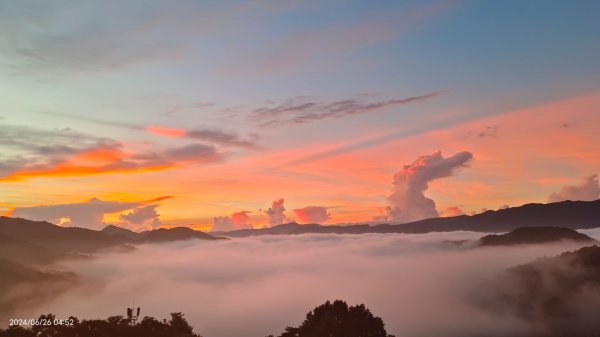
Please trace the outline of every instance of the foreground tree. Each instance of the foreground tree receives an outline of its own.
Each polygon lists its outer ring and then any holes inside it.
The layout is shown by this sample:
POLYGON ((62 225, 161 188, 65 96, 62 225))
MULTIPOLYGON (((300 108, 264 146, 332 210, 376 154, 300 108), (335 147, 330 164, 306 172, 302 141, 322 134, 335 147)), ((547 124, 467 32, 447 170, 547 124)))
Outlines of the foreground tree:
POLYGON ((381 318, 375 316, 362 304, 355 306, 349 306, 343 301, 337 300, 332 303, 328 301, 324 304, 319 306, 307 314, 306 318, 302 324, 298 327, 287 327, 285 331, 278 337, 386 337, 395 337, 386 333, 384 324, 381 318))
POLYGON ((30 328, 25 328, 18 326, 12 326, 5 330, 0 330, 0 337, 125 337, 202 337, 194 333, 192 328, 185 319, 182 313, 172 313, 170 321, 164 320, 160 321, 151 317, 144 317, 141 321, 134 325, 130 324, 130 320, 121 316, 114 316, 110 317, 105 320, 87 320, 79 321, 76 317, 71 317, 67 320, 62 322, 58 321, 54 315, 50 314, 40 316, 38 321, 55 322, 58 324, 42 325, 36 325, 30 328))

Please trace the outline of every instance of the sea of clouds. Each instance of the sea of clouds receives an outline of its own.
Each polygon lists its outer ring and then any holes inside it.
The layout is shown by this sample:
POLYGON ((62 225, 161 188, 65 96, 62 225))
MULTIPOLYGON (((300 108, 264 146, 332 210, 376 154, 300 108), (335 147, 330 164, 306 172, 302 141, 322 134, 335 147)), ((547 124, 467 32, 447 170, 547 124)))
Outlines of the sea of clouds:
MULTIPOLYGON (((475 304, 478 293, 502 271, 513 266, 529 262, 543 256, 552 256, 581 247, 575 244, 530 245, 515 247, 481 248, 454 245, 447 240, 470 240, 482 237, 481 233, 453 232, 411 235, 399 234, 262 236, 214 242, 196 240, 157 245, 143 245, 133 253, 105 255, 96 259, 64 262, 62 268, 76 272, 83 278, 83 284, 39 307, 19 310, 15 317, 35 317, 39 314, 53 312, 60 318, 75 315, 81 318, 101 318, 124 314, 127 306, 141 306, 143 315, 165 318, 172 312, 183 312, 195 331, 207 337, 261 337, 282 332, 287 325, 299 325, 308 311, 328 300, 343 299, 352 305, 363 303, 376 315, 382 318, 389 333, 406 337, 429 336, 500 336, 525 334, 529 324, 514 316, 484 309, 475 304)), ((582 231, 599 238, 600 230, 582 231)))

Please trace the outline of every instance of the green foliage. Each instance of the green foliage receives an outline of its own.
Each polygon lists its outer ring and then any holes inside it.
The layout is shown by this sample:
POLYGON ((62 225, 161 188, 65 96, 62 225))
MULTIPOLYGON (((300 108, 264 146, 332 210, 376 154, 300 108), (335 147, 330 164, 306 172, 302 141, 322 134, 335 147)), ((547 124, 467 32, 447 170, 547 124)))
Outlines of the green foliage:
MULTIPOLYGON (((29 329, 17 326, 12 326, 5 330, 0 330, 0 337, 119 337, 123 336, 132 337, 202 337, 194 333, 192 328, 185 319, 182 313, 172 313, 170 321, 164 320, 160 321, 152 317, 145 317, 135 325, 130 324, 129 320, 121 316, 112 316, 104 320, 86 320, 80 321, 74 317, 69 317, 68 321, 74 324, 65 324, 35 325, 29 329)), ((39 316, 38 321, 49 321, 54 322, 56 318, 53 314, 39 316)))
POLYGON ((328 301, 307 314, 306 318, 302 324, 298 327, 287 327, 285 331, 278 337, 321 337, 325 336, 330 337, 395 337, 386 333, 384 324, 381 318, 373 316, 371 312, 363 304, 349 307, 344 301, 337 300, 332 303, 328 301))

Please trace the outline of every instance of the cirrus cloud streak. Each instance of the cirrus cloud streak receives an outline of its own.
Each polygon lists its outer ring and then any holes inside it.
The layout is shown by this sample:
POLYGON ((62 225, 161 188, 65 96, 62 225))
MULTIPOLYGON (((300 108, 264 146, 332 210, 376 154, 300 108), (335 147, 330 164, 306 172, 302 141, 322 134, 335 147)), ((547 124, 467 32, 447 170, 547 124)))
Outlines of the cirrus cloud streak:
POLYGON ((277 105, 269 107, 264 107, 256 109, 249 115, 250 119, 256 122, 263 127, 300 124, 308 123, 324 119, 335 119, 347 116, 366 113, 392 106, 402 105, 427 100, 440 94, 441 90, 422 95, 390 100, 364 103, 357 99, 349 99, 325 103, 312 100, 307 97, 297 97, 288 99, 277 105))

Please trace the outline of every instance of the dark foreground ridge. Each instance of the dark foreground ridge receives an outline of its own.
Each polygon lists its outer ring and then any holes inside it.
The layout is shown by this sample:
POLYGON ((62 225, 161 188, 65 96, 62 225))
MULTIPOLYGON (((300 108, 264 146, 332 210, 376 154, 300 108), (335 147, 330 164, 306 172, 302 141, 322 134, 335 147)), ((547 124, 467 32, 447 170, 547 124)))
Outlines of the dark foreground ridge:
POLYGON ((164 320, 160 321, 152 317, 145 317, 138 323, 132 324, 130 320, 121 316, 116 316, 110 317, 105 320, 80 320, 72 316, 67 319, 63 319, 57 320, 55 316, 51 314, 41 316, 36 320, 39 325, 34 325, 29 328, 25 328, 20 326, 12 326, 5 330, 0 330, 0 337, 202 337, 193 332, 193 328, 190 326, 181 313, 172 313, 170 320, 164 320))
POLYGON ((229 237, 243 237, 257 235, 322 233, 345 234, 386 233, 405 233, 409 234, 435 232, 463 231, 488 232, 507 232, 522 227, 561 227, 573 229, 584 229, 600 227, 600 200, 594 201, 567 201, 544 204, 526 204, 521 206, 494 211, 487 211, 483 213, 471 216, 465 215, 454 217, 443 217, 427 219, 414 222, 394 225, 390 224, 370 225, 366 224, 342 226, 326 226, 315 224, 308 224, 302 225, 295 223, 285 224, 269 228, 255 229, 248 229, 215 233, 229 237))
POLYGON ((570 241, 586 243, 593 243, 598 241, 586 235, 569 228, 553 227, 524 227, 522 228, 518 228, 508 233, 497 235, 494 234, 485 236, 480 239, 480 246, 508 246, 524 244, 538 244, 565 241, 570 241))
MULTIPOLYGON (((113 316, 106 319, 80 320, 74 316, 59 320, 53 314, 43 315, 35 320, 36 324, 28 327, 24 327, 16 325, 0 331, 0 337, 202 337, 195 332, 181 313, 172 313, 170 320, 164 320, 160 321, 152 317, 145 317, 138 322, 133 322, 129 319, 122 316, 113 316)), ((348 306, 345 301, 337 300, 332 303, 328 301, 308 313, 303 323, 298 327, 288 327, 277 337, 395 337, 386 332, 382 319, 373 315, 364 305, 348 306)))

